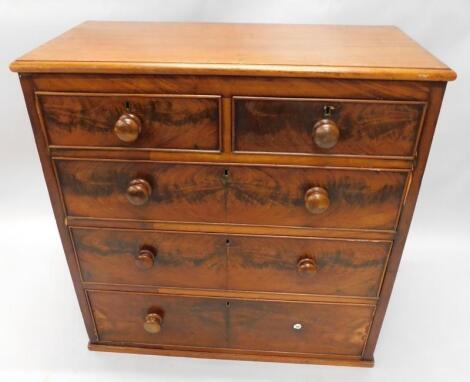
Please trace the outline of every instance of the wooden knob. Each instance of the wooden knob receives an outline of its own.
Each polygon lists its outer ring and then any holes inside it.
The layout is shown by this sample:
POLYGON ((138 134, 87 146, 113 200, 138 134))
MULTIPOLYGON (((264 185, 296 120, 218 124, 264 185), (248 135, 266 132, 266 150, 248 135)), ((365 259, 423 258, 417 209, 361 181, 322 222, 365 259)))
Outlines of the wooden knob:
POLYGON ((328 193, 324 188, 320 187, 313 187, 306 191, 305 198, 305 206, 308 211, 313 214, 319 214, 325 212, 328 208, 330 203, 328 193))
POLYGON ((316 272, 318 268, 316 263, 314 259, 307 257, 300 259, 297 264, 297 268, 298 272, 307 274, 307 273, 311 274, 316 272))
POLYGON ((340 135, 340 131, 337 125, 333 120, 329 119, 321 119, 314 125, 313 132, 313 137, 315 144, 319 147, 323 149, 329 149, 333 147, 337 144, 340 135))
POLYGON ((145 331, 152 334, 156 334, 156 333, 160 332, 162 323, 162 317, 157 313, 150 313, 146 315, 143 326, 145 331))
POLYGON ((115 134, 121 141, 126 142, 134 142, 138 138, 141 131, 141 122, 139 118, 135 115, 130 113, 124 113, 120 117, 115 124, 114 129, 115 134))
POLYGON ((150 184, 146 180, 142 179, 133 179, 129 184, 127 190, 127 194, 126 194, 128 201, 132 204, 136 206, 140 206, 148 202, 152 191, 150 184))
POLYGON ((152 268, 154 264, 156 255, 155 256, 155 252, 149 249, 141 249, 134 259, 137 267, 138 268, 142 270, 147 270, 152 268))

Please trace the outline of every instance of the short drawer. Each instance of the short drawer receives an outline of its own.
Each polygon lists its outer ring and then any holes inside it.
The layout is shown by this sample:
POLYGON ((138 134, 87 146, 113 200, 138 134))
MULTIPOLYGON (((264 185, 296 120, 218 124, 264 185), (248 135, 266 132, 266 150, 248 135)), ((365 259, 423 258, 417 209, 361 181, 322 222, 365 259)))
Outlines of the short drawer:
POLYGON ((37 93, 38 106, 41 113, 49 145, 62 147, 83 147, 159 149, 170 150, 201 150, 220 151, 220 96, 147 95, 123 94, 99 94, 37 93))
POLYGON ((158 162, 102 160, 69 160, 61 159, 55 161, 56 168, 68 216, 79 217, 166 221, 221 223, 341 229, 367 229, 394 230, 399 215, 408 173, 400 170, 301 168, 262 166, 178 164, 158 162))
POLYGON ((230 289, 248 291, 257 291, 281 293, 293 293, 377 298, 378 296, 390 249, 391 243, 386 241, 343 240, 337 239, 301 238, 247 236, 231 236, 230 240, 228 260, 228 279, 227 283, 230 289))
POLYGON ((415 149, 426 104, 421 102, 317 99, 235 97, 233 101, 234 109, 234 151, 245 152, 293 154, 343 155, 360 156, 410 157, 415 156, 415 149))
POLYGON ((88 294, 100 341, 105 343, 134 344, 144 344, 149 346, 164 347, 180 346, 195 347, 224 348, 251 351, 312 354, 328 354, 361 356, 374 310, 372 305, 314 303, 280 302, 258 300, 254 301, 216 298, 189 297, 123 292, 88 291, 88 294))
POLYGON ((209 288, 225 289, 226 284, 226 239, 224 235, 183 233, 175 232, 94 228, 76 228, 71 228, 71 232, 82 278, 84 282, 151 286, 162 287, 209 288))
POLYGON ((391 243, 387 241, 375 241, 235 235, 99 228, 86 228, 72 227, 71 232, 83 282, 89 283, 211 289, 258 292, 291 293, 362 297, 378 297, 383 274, 386 266, 391 243))

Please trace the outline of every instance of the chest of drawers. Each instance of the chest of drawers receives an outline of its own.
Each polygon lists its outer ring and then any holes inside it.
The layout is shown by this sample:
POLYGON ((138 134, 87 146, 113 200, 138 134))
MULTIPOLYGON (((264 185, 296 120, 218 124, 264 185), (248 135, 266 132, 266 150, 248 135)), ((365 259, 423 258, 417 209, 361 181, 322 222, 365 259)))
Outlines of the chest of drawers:
POLYGON ((13 62, 11 70, 18 72, 59 230, 92 350, 219 358, 370 366, 406 239, 446 84, 456 74, 394 27, 86 22, 13 62))

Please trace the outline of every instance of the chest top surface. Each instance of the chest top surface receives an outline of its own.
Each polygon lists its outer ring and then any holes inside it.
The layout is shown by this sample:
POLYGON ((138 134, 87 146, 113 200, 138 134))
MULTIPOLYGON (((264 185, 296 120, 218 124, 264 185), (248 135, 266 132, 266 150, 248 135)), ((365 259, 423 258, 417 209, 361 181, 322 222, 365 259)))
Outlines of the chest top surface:
POLYGON ((21 57, 11 64, 11 69, 18 72, 97 73, 109 73, 202 74, 321 77, 406 80, 446 81, 455 79, 455 73, 396 27, 390 26, 342 26, 320 25, 254 24, 189 23, 127 22, 107 22, 89 21, 79 25, 56 38, 21 57))

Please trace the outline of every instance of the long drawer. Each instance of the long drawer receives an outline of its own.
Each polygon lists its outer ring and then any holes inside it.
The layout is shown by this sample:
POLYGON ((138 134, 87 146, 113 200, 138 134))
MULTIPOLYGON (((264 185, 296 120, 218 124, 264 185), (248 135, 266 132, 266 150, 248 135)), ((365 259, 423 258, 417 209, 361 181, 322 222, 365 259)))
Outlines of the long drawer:
POLYGON ((263 292, 369 297, 374 298, 378 295, 391 244, 387 241, 369 241, 332 239, 229 235, 137 230, 82 228, 74 227, 71 232, 83 281, 90 283, 99 283, 164 287, 197 288, 263 292))
POLYGON ((279 302, 258 300, 254 301, 230 299, 189 297, 122 292, 87 291, 100 342, 125 345, 143 345, 159 347, 219 348, 286 353, 326 354, 361 356, 374 310, 372 305, 279 302))
POLYGON ((291 167, 182 164, 135 161, 101 160, 61 160, 54 160, 67 215, 77 217, 188 222, 247 224, 254 225, 352 229, 395 230, 408 175, 407 171, 367 169, 354 170, 323 168, 299 168, 291 167))

